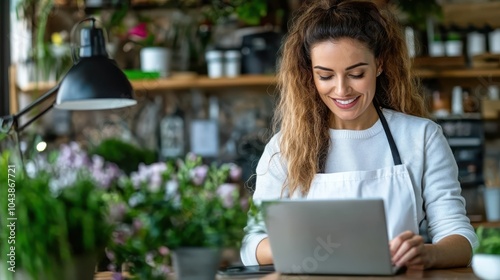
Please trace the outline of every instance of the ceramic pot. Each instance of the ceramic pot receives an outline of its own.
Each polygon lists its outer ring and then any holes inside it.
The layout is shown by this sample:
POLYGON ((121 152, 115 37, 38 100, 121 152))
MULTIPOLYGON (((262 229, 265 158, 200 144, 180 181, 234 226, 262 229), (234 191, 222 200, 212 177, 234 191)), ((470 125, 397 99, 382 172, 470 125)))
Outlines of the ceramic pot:
POLYGON ((214 280, 220 263, 222 250, 218 248, 188 247, 180 248, 173 252, 173 261, 174 271, 177 280, 214 280))
POLYGON ((496 280, 500 279, 500 255, 482 254, 474 254, 472 261, 472 266, 474 273, 478 278, 486 280, 496 280))
POLYGON ((170 75, 171 61, 171 50, 167 48, 159 47, 147 47, 140 50, 140 58, 141 70, 147 72, 159 72, 161 77, 166 77, 170 75))

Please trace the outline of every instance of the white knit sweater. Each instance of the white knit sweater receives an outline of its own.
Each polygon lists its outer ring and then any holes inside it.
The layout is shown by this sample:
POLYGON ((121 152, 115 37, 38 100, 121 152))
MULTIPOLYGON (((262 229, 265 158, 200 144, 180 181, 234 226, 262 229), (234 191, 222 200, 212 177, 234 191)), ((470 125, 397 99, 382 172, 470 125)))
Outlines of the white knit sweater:
MULTIPOLYGON (((406 165, 412 182, 416 198, 417 218, 419 222, 426 218, 428 226, 428 234, 433 243, 451 234, 461 235, 468 239, 474 249, 477 245, 477 238, 465 211, 465 201, 461 194, 457 165, 448 143, 442 132, 441 127, 433 121, 404 114, 383 108, 383 113, 386 119, 401 157, 402 163, 406 165)), ((350 171, 365 171, 378 169, 394 165, 388 141, 379 119, 371 128, 364 130, 338 130, 330 129, 331 148, 327 158, 325 173, 330 173, 350 171)), ((257 178, 255 191, 253 196, 254 202, 258 204, 264 200, 281 198, 281 190, 287 174, 284 161, 279 154, 278 132, 266 146, 256 170, 257 178)), ((263 238, 267 237, 265 225, 262 220, 258 223, 251 217, 245 230, 246 234, 244 238, 241 250, 241 257, 244 265, 256 265, 256 247, 263 238)))

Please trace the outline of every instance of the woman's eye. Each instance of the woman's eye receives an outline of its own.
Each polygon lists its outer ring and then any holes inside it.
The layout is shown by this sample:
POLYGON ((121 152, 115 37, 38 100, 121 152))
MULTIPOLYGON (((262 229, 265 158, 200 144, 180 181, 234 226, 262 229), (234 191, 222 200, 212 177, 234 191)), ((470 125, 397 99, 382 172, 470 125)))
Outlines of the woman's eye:
POLYGON ((319 79, 322 80, 328 80, 333 76, 323 76, 319 75, 319 79))
POLYGON ((358 75, 351 74, 353 75, 349 75, 353 78, 356 79, 360 79, 364 77, 364 73, 362 73, 358 75))

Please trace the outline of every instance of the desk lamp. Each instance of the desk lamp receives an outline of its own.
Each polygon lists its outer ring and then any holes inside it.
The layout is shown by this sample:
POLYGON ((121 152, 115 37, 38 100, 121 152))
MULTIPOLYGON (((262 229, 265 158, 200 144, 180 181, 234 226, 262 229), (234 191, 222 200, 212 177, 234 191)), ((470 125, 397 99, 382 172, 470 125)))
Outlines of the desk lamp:
POLYGON ((110 59, 106 51, 105 41, 102 29, 95 27, 95 18, 88 18, 79 22, 77 26, 86 21, 91 21, 90 27, 85 27, 80 30, 80 51, 78 60, 73 56, 75 62, 61 81, 54 87, 41 96, 32 103, 15 114, 0 118, 1 123, 0 132, 7 134, 13 129, 17 134, 37 119, 43 115, 53 107, 60 109, 73 110, 91 110, 114 109, 135 105, 137 101, 133 99, 133 88, 124 73, 119 69, 114 60, 110 59), (48 100, 54 97, 57 93, 56 99, 46 108, 42 110, 25 123, 20 126, 19 119, 24 115, 48 100))

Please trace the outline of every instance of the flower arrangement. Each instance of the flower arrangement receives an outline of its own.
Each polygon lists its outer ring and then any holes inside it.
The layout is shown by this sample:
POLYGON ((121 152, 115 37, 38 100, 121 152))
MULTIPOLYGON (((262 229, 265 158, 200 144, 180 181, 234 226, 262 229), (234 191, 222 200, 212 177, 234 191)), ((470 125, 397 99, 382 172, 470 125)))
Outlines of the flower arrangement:
POLYGON ((170 47, 171 45, 170 41, 172 40, 172 31, 170 27, 170 23, 160 18, 156 20, 145 18, 141 18, 138 23, 127 31, 127 35, 129 40, 143 47, 170 47))
POLYGON ((171 271, 172 251, 182 247, 210 247, 214 248, 231 247, 238 247, 243 235, 243 228, 246 223, 246 214, 249 200, 241 193, 236 183, 241 175, 241 170, 236 164, 204 165, 201 158, 189 153, 185 158, 139 166, 139 170, 120 182, 117 192, 111 195, 110 200, 114 214, 123 221, 116 225, 112 243, 107 249, 108 257, 113 262, 111 270, 124 263, 131 264, 130 273, 142 279, 163 279, 171 271))
MULTIPOLYGON (((5 206, 0 211, 1 222, 0 241, 11 246, 1 246, 1 263, 13 262, 9 264, 13 271, 20 269, 35 279, 56 279, 65 273, 64 268, 75 265, 75 259, 85 256, 90 256, 88 273, 91 280, 99 252, 103 250, 111 237, 112 224, 109 219, 108 206, 104 195, 109 187, 115 184, 122 172, 113 164, 108 163, 98 156, 89 156, 76 142, 68 145, 62 145, 61 149, 44 158, 40 156, 27 162, 24 169, 11 163, 9 152, 3 153, 0 162, 2 170, 15 170, 10 173, 4 172, 0 175, 2 182, 11 182, 10 188, 1 188, 2 197, 11 197, 12 203, 9 212, 5 206), (14 217, 15 235, 12 239, 12 230, 3 225, 14 217)), ((11 279, 15 273, 10 273, 1 279, 11 279)), ((75 275, 67 274, 68 279, 74 279, 75 275)), ((2 272, 9 273, 5 268, 2 272)))

